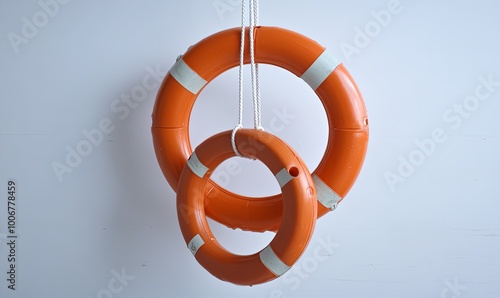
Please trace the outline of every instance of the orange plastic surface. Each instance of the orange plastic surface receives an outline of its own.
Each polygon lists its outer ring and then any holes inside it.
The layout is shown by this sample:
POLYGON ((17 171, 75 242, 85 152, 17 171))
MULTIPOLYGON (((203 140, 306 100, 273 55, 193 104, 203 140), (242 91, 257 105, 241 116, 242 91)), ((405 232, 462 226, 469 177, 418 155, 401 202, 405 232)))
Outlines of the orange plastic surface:
MULTIPOLYGON (((177 209, 179 222, 183 236, 187 244, 198 234, 204 242, 195 253, 195 257, 200 264, 213 275, 222 280, 241 285, 253 285, 263 283, 274 279, 278 277, 263 264, 258 253, 244 256, 231 253, 222 247, 212 233, 206 219, 204 204, 206 195, 203 191, 209 180, 211 172, 223 161, 235 155, 231 142, 231 131, 227 131, 211 137, 198 146, 195 151, 200 162, 209 169, 202 178, 193 173, 188 165, 184 166, 178 187, 177 200, 177 209)), ((238 151, 245 156, 255 158, 263 162, 271 171, 275 175, 283 169, 290 173, 293 178, 282 187, 283 204, 282 213, 282 223, 275 236, 269 245, 273 251, 283 263, 290 267, 296 262, 306 248, 314 229, 317 215, 317 203, 315 187, 307 167, 292 148, 275 136, 260 130, 240 129, 236 134, 236 143, 238 151)))
MULTIPOLYGON (((368 120, 364 102, 356 84, 344 66, 340 64, 315 91, 325 108, 329 125, 328 143, 325 154, 317 168, 313 173, 323 180, 331 189, 344 198, 352 187, 362 167, 368 144, 368 120)), ((180 174, 192 151, 189 139, 189 118, 198 94, 192 94, 177 82, 171 75, 167 74, 160 89, 154 106, 152 132, 156 155, 162 170, 171 187, 177 192, 180 174)), ((206 212, 209 217, 229 227, 253 231, 276 231, 280 225, 282 214, 282 198, 280 194, 261 198, 249 198, 227 191, 209 180, 206 191, 207 197, 205 201, 206 212), (215 192, 217 196, 211 195, 215 192)), ((255 58, 257 63, 268 63, 288 70, 300 77, 325 49, 314 41, 293 31, 275 27, 255 27, 255 58)), ((182 56, 186 64, 208 82, 223 72, 239 64, 240 28, 234 28, 211 35, 193 46, 182 56)), ((318 203, 318 218, 331 210, 318 203)), ((248 52, 249 43, 246 39, 246 57, 249 57, 248 52)))

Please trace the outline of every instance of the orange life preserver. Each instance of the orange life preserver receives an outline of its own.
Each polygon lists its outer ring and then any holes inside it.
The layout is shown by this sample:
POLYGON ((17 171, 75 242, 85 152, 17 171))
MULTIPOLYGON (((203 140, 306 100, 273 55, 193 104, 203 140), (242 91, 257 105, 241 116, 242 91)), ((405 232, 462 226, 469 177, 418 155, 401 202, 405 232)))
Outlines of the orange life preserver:
POLYGON ((317 215, 317 202, 314 184, 307 167, 296 153, 285 143, 275 136, 260 130, 241 129, 236 133, 235 142, 238 150, 242 155, 260 160, 266 165, 277 179, 282 191, 283 201, 283 221, 269 245, 257 253, 245 256, 233 254, 222 247, 214 237, 207 222, 204 205, 205 195, 204 190, 214 169, 223 161, 235 155, 231 141, 231 131, 222 132, 211 137, 198 146, 189 159, 182 171, 177 189, 177 206, 178 218, 182 233, 188 247, 200 264, 213 275, 222 280, 241 285, 251 285, 263 283, 274 279, 285 273, 297 260, 306 248, 314 229, 317 215))
MULTIPOLYGON (((344 66, 322 46, 310 39, 292 31, 275 27, 255 27, 255 62, 275 65, 288 70, 301 78, 313 88, 325 108, 329 124, 328 142, 325 154, 313 174, 318 196, 318 218, 334 208, 344 198, 354 183, 363 164, 368 142, 368 120, 364 103, 357 86, 344 66)), ((192 151, 188 131, 190 113, 198 95, 205 85, 223 72, 239 64, 240 27, 219 32, 206 38, 189 48, 187 52, 178 59, 165 78, 160 89, 154 106, 152 131, 155 150, 159 164, 171 187, 177 191, 180 174, 192 151)), ((282 211, 282 200, 280 195, 258 198, 249 198, 228 191, 209 180, 206 191, 208 196, 205 202, 207 215, 213 219, 232 228, 255 231, 277 230, 281 221, 282 211)), ((247 39, 245 51, 247 58, 249 44, 247 39)))

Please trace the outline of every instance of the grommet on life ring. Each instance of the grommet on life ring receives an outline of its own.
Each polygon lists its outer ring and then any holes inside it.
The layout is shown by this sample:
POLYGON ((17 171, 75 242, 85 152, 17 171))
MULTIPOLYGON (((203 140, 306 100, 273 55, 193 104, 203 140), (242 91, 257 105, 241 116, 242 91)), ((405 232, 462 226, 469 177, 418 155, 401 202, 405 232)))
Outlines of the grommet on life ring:
MULTIPOLYGON (((362 167, 368 144, 368 120, 364 102, 356 84, 344 66, 322 46, 310 39, 292 31, 275 27, 256 27, 254 32, 255 44, 255 62, 270 64, 284 68, 303 79, 317 94, 325 109, 329 125, 329 133, 326 151, 318 166, 312 175, 317 189, 318 205, 318 218, 334 208, 344 198, 353 185, 362 167)), ((159 91, 154 108, 152 130, 154 146, 159 164, 170 186, 176 191, 181 172, 192 151, 190 143, 188 130, 190 114, 197 97, 206 84, 223 72, 239 64, 240 27, 219 32, 204 39, 191 47, 173 66, 165 78, 159 91)), ((282 199, 280 195, 258 198, 249 198, 228 191, 209 180, 206 192, 208 196, 205 202, 207 216, 229 227, 253 231, 277 230, 281 221, 282 209, 282 199)), ((245 48, 247 58, 249 44, 247 39, 245 48)))
POLYGON ((307 167, 291 147, 272 134, 259 130, 239 129, 235 139, 238 151, 244 156, 258 159, 264 163, 275 176, 282 190, 283 202, 282 222, 275 236, 268 246, 257 253, 245 256, 233 254, 222 247, 214 237, 207 222, 204 207, 205 194, 204 189, 213 170, 223 161, 235 155, 231 141, 231 131, 222 132, 209 138, 196 148, 183 169, 177 191, 177 206, 178 218, 182 233, 188 247, 200 264, 213 275, 222 280, 241 285, 251 285, 263 283, 274 279, 285 273, 297 260, 306 248, 314 229, 317 216, 317 202, 314 185, 307 167))

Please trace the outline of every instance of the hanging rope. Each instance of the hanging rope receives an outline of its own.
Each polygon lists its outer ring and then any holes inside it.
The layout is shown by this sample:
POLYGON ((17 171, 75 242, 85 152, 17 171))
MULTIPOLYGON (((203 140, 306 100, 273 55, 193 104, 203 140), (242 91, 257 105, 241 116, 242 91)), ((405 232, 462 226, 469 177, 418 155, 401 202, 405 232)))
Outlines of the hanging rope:
MULTIPOLYGON (((258 0, 249 0, 249 8, 250 20, 249 33, 250 55, 252 89, 252 91, 254 114, 254 128, 257 129, 263 130, 261 123, 261 109, 260 96, 259 73, 258 64, 255 63, 254 32, 255 26, 258 26, 258 0)), ((232 148, 236 155, 242 157, 242 156, 236 147, 235 138, 237 130, 243 127, 243 75, 244 61, 245 35, 245 28, 246 0, 242 0, 241 31, 239 75, 239 109, 238 124, 233 130, 231 136, 232 148)))
POLYGON ((251 66, 252 86, 252 90, 254 110, 254 128, 263 130, 261 123, 261 116, 260 93, 260 89, 258 77, 258 66, 255 62, 254 36, 254 27, 258 25, 258 0, 250 0, 250 9, 251 13, 250 18, 250 27, 249 31, 250 45, 250 60, 251 66))

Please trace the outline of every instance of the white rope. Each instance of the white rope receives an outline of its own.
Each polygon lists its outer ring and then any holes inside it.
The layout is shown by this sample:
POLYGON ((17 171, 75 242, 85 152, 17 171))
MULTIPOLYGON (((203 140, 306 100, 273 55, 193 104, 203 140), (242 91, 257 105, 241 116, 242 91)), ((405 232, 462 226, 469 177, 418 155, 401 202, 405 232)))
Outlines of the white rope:
MULTIPOLYGON (((255 63, 254 32, 254 27, 258 25, 258 0, 249 0, 249 6, 250 21, 249 32, 250 54, 251 73, 252 85, 252 91, 254 114, 254 128, 257 129, 264 130, 261 124, 261 111, 260 96, 259 73, 258 64, 255 63)), ((244 59, 245 37, 245 0, 242 0, 241 32, 239 76, 239 110, 238 125, 233 130, 231 136, 232 148, 236 155, 241 157, 242 156, 236 147, 235 138, 237 130, 243 127, 243 75, 244 59)))
POLYGON ((263 130, 261 123, 261 115, 260 96, 260 92, 258 82, 258 67, 255 63, 254 35, 254 27, 257 26, 258 20, 258 14, 257 10, 258 6, 258 0, 250 0, 250 26, 249 30, 250 48, 251 78, 252 76, 252 88, 254 111, 254 128, 263 130))
POLYGON ((235 136, 238 129, 242 128, 243 124, 243 76, 244 56, 245 34, 245 0, 242 0, 242 4, 241 27, 240 48, 239 81, 239 111, 238 122, 237 126, 233 130, 231 136, 232 148, 236 155, 241 157, 242 156, 238 150, 236 146, 235 140, 235 136))
MULTIPOLYGON (((255 90, 256 88, 256 97, 258 121, 256 128, 259 129, 264 130, 261 123, 261 102, 260 95, 259 74, 259 65, 255 63, 255 69, 256 85, 255 90)), ((259 2, 258 0, 254 0, 254 14, 255 26, 259 26, 259 2)))

